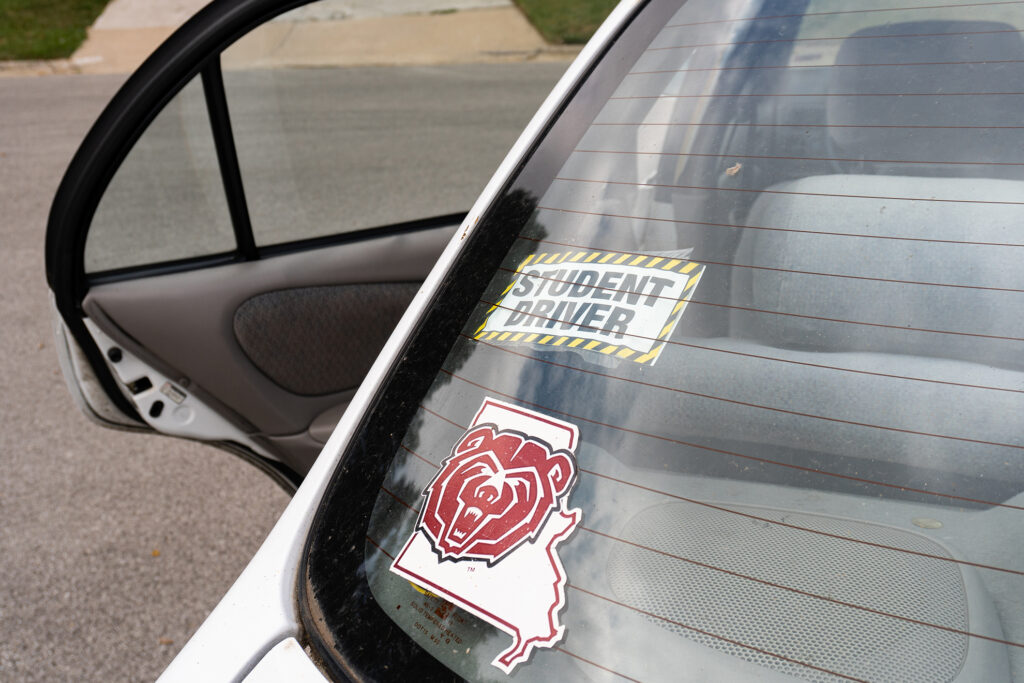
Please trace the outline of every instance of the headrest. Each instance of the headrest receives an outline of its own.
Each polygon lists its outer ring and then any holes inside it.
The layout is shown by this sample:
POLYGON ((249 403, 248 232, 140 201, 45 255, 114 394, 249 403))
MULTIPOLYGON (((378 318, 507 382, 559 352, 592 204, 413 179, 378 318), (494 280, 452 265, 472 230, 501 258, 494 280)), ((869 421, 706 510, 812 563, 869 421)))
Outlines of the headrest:
MULTIPOLYGON (((1019 149, 1006 144, 1006 136, 984 126, 1020 125, 1024 96, 1011 94, 957 95, 949 93, 1018 93, 1024 91, 1024 71, 1021 64, 1005 62, 1024 59, 1024 44, 1019 31, 1007 23, 979 21, 920 21, 868 27, 849 36, 840 45, 827 99, 827 118, 836 157, 872 160, 1019 161, 1019 149), (926 129, 907 126, 983 126, 975 129, 926 129), (885 92, 897 96, 871 96, 885 92), (891 126, 877 129, 863 126, 891 126)), ((1020 167, 944 165, 928 166, 867 162, 859 171, 883 174, 1020 178, 1024 173, 1020 167)))

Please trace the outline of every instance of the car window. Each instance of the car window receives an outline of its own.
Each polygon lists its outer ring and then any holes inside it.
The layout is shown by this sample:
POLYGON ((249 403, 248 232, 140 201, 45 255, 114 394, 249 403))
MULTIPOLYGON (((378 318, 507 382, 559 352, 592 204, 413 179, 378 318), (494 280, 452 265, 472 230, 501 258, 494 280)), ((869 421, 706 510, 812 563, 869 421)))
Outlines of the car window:
POLYGON ((434 219, 454 220, 472 204, 489 173, 522 128, 522 103, 540 99, 565 66, 554 61, 524 69, 512 63, 539 51, 536 33, 509 2, 442 3, 421 22, 406 22, 407 15, 423 13, 429 3, 354 3, 323 0, 292 9, 255 27, 202 66, 204 70, 166 104, 135 143, 104 192, 89 227, 85 250, 86 273, 134 277, 153 272, 152 266, 193 269, 228 259, 251 260, 285 250, 323 247, 325 238, 351 239, 350 233, 385 227, 413 230, 429 227, 434 219), (391 37, 379 42, 365 41, 367 22, 381 22, 379 34, 391 37), (475 95, 456 108, 451 103, 471 90, 475 95), (413 26, 427 26, 427 36, 410 35, 413 26))
MULTIPOLYGON (((1024 323, 1022 130, 1024 6, 1019 3, 948 3, 730 2, 651 3, 612 49, 481 224, 497 269, 473 251, 444 290, 393 377, 433 376, 424 392, 388 385, 331 488, 310 541, 309 595, 334 643, 324 651, 357 659, 340 624, 358 613, 382 630, 389 622, 448 669, 468 679, 673 680, 1004 680, 1024 676, 1021 522, 1024 505, 1024 323), (484 283, 436 375, 421 351, 446 342, 431 322, 448 316, 474 280, 477 272, 484 283), (367 518, 342 514, 357 486, 378 489, 367 518), (394 458, 375 480, 377 447, 394 458), (342 553, 362 553, 349 580, 342 553)), ((399 667, 423 661, 396 641, 386 654, 399 667)))
POLYGON ((87 235, 85 250, 85 270, 89 273, 228 252, 235 248, 235 240, 201 83, 197 77, 182 89, 152 121, 116 172, 100 201, 87 235))
POLYGON ((435 13, 426 19, 429 40, 406 35, 405 16, 426 6, 399 2, 351 4, 325 0, 294 9, 252 31, 223 53, 224 78, 255 242, 260 246, 334 235, 466 211, 479 193, 487 176, 522 128, 515 104, 536 96, 535 77, 513 64, 463 62, 496 61, 479 35, 460 26, 466 16, 481 9, 435 13), (394 36, 380 44, 365 41, 366 22, 381 25, 380 34, 394 36), (307 50, 308 44, 336 44, 336 52, 307 50), (481 126, 480 105, 497 112, 481 126))

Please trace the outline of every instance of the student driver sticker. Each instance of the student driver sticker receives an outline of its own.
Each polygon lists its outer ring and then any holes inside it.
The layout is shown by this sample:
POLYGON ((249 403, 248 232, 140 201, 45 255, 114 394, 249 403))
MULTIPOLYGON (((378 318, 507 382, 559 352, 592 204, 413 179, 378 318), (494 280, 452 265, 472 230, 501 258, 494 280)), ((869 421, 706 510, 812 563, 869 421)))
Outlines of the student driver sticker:
POLYGON ((518 268, 513 281, 492 305, 484 322, 475 332, 474 339, 492 343, 518 343, 577 349, 648 365, 654 365, 679 321, 703 274, 705 266, 684 258, 665 255, 593 251, 562 251, 556 252, 529 255, 518 268))
POLYGON ((565 629, 558 616, 564 604, 566 575, 556 547, 575 530, 581 519, 581 510, 568 508, 567 499, 578 477, 574 451, 578 442, 577 426, 487 397, 469 428, 458 440, 423 493, 424 501, 415 531, 391 566, 391 571, 459 606, 513 636, 513 644, 491 662, 507 674, 528 658, 534 648, 550 648, 561 640, 565 629))

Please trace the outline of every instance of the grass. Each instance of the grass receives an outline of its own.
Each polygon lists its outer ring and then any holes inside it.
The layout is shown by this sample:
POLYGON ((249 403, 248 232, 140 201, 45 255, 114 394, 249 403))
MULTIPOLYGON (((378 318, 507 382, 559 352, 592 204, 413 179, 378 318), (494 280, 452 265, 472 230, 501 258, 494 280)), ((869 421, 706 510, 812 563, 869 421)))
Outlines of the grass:
POLYGON ((558 44, 577 44, 586 42, 618 2, 618 0, 515 0, 519 7, 548 42, 558 44))
POLYGON ((0 60, 41 59, 63 58, 70 56, 86 37, 86 28, 97 18, 109 0, 0 0, 0 60))

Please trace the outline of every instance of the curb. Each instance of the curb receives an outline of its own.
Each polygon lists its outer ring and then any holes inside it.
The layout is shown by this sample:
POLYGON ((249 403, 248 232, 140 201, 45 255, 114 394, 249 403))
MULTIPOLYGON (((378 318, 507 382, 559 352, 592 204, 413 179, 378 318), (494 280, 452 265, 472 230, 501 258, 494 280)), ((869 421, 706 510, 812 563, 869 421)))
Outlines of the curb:
POLYGON ((80 69, 69 59, 59 59, 57 60, 18 60, 0 61, 0 78, 9 77, 28 77, 58 75, 68 75, 81 73, 80 69))

